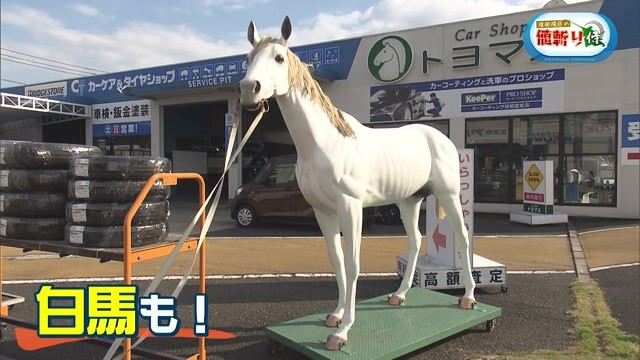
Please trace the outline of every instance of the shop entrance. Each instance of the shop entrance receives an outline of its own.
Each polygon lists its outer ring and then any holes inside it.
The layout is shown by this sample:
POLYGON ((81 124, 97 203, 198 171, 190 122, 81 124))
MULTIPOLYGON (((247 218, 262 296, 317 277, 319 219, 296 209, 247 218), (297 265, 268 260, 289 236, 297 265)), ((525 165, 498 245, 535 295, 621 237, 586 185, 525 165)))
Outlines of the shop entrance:
MULTIPOLYGON (((207 193, 211 191, 223 170, 225 149, 225 115, 228 110, 227 101, 164 106, 164 156, 171 159, 174 172, 195 172, 201 174, 205 180, 207 187, 207 193)), ((181 182, 175 188, 173 196, 175 200, 191 199, 197 196, 197 184, 190 182, 181 182)), ((223 189, 222 201, 226 199, 227 190, 223 189)), ((225 178, 224 187, 228 186, 225 178)))
POLYGON ((86 127, 86 121, 83 117, 82 119, 53 123, 54 124, 46 124, 42 126, 42 142, 58 143, 81 144, 86 144, 86 139, 85 135, 86 127))
MULTIPOLYGON (((245 146, 242 154, 243 160, 242 183, 245 184, 251 181, 255 176, 260 168, 272 157, 283 155, 295 154, 296 150, 276 101, 273 99, 269 99, 269 112, 265 113, 260 123, 245 146)), ((246 112, 243 115, 243 135, 244 135, 255 117, 256 113, 246 112)))

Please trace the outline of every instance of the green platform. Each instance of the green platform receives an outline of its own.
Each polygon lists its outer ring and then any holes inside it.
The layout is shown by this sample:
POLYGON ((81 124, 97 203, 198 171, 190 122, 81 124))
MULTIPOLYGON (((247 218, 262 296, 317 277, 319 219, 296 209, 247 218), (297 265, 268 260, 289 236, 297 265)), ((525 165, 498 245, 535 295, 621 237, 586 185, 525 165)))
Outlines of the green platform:
POLYGON ((463 310, 458 307, 456 297, 425 289, 413 288, 407 293, 405 306, 399 307, 388 306, 386 295, 359 302, 356 306, 356 321, 349 333, 349 340, 340 351, 328 351, 324 349, 325 338, 337 330, 323 326, 326 313, 312 315, 270 326, 265 329, 266 336, 276 342, 293 349, 313 359, 327 359, 372 360, 393 359, 441 340, 479 324, 493 325, 491 321, 501 315, 501 308, 478 303, 474 310, 463 310))

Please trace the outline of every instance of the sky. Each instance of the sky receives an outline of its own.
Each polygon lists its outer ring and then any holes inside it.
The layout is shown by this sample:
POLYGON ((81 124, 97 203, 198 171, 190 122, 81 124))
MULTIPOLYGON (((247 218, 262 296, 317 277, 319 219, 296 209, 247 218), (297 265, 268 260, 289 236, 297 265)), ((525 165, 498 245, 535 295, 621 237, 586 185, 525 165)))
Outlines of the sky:
MULTIPOLYGON (((318 1, 294 0, 128 0, 89 1, 67 0, 0 0, 0 88, 46 82, 108 72, 114 72, 246 53, 250 48, 246 35, 248 23, 253 19, 261 35, 280 35, 280 23, 286 14, 291 18, 293 30, 289 45, 301 45, 432 25, 541 8, 549 0, 322 0, 318 1)), ((568 4, 582 0, 567 0, 568 4)))

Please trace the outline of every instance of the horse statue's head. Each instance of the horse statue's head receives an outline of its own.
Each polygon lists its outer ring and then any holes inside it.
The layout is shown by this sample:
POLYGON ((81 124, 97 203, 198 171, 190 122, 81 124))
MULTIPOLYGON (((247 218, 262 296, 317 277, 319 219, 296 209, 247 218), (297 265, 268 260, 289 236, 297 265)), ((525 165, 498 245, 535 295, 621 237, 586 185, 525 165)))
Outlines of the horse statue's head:
POLYGON ((287 47, 287 42, 292 32, 291 23, 289 17, 285 17, 281 26, 281 37, 277 39, 270 37, 260 37, 253 21, 250 22, 247 35, 249 42, 254 46, 247 56, 247 71, 245 76, 240 82, 241 104, 245 106, 249 106, 257 104, 273 96, 282 95, 286 94, 289 90, 290 86, 289 75, 289 68, 292 54, 287 47))
POLYGON ((291 34, 292 29, 290 19, 286 15, 281 26, 281 37, 277 39, 270 37, 261 38, 258 34, 254 22, 250 22, 247 35, 249 41, 254 48, 247 54, 247 68, 245 77, 239 82, 241 106, 249 107, 254 106, 274 96, 282 96, 296 90, 305 98, 319 105, 331 122, 344 137, 356 137, 352 127, 345 121, 343 114, 334 106, 329 98, 323 91, 318 83, 313 77, 308 68, 287 46, 287 42, 291 34))

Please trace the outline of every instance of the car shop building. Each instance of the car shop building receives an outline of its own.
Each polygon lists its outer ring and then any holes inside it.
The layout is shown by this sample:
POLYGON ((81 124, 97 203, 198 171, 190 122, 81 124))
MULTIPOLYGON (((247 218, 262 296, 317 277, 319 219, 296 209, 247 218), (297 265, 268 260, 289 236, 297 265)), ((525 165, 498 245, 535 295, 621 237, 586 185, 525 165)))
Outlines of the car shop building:
MULTIPOLYGON (((640 218, 640 28, 635 15, 640 11, 638 1, 601 0, 558 6, 555 0, 543 9, 295 47, 291 50, 305 62, 335 105, 371 127, 394 127, 409 123, 423 123, 436 127, 450 137, 458 147, 475 149, 475 211, 506 213, 522 209, 523 160, 553 160, 555 209, 573 216, 640 218), (617 28, 617 43, 608 59, 592 63, 544 62, 533 60, 523 46, 528 21, 535 15, 549 12, 596 13, 607 16, 617 28)), ((245 54, 227 57, 2 89, 3 103, 0 113, 0 139, 87 143, 101 147, 107 154, 166 156, 173 161, 174 171, 196 171, 213 181, 222 170, 223 156, 238 95, 237 85, 246 70, 245 54), (13 102, 16 108, 37 98, 89 107, 90 112, 75 116, 30 111, 20 116, 7 112, 13 102)), ((268 158, 296 151, 274 102, 243 153, 241 161, 233 166, 228 181, 228 195, 233 198, 236 188, 248 181, 268 158)), ((253 116, 243 111, 240 133, 244 133, 253 116)), ((569 37, 566 41, 582 41, 569 37)))

